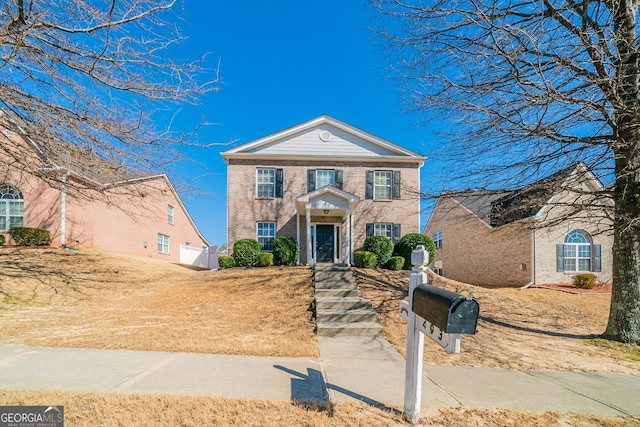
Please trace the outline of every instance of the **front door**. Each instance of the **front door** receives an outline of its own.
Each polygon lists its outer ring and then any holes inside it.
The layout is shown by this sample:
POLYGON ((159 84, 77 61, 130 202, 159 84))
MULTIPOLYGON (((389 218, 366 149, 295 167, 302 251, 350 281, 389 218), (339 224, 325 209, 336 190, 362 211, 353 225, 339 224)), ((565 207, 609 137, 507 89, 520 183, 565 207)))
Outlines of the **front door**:
POLYGON ((318 224, 316 227, 316 262, 327 262, 334 263, 334 248, 335 244, 334 229, 334 225, 322 225, 318 224))

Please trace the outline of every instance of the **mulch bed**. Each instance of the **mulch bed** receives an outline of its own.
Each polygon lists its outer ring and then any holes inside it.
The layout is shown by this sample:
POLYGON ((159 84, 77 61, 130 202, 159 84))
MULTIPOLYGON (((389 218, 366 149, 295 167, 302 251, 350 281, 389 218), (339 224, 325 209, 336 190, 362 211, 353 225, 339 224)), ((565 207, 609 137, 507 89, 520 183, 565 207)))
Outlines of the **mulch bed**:
POLYGON ((593 289, 586 289, 578 288, 572 285, 568 284, 552 284, 536 285, 533 287, 559 291, 576 294, 611 294, 612 288, 612 283, 607 283, 605 284, 600 284, 596 285, 593 289))

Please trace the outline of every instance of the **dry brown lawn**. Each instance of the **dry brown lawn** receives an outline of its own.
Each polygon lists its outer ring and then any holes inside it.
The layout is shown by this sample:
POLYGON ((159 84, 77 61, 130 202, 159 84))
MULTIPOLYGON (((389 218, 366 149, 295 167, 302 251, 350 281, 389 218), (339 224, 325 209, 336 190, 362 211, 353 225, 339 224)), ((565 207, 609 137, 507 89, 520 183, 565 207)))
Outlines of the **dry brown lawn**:
POLYGON ((0 249, 0 343, 46 346, 111 349, 304 357, 316 357, 318 353, 310 307, 313 297, 310 268, 233 269, 218 271, 195 271, 186 267, 154 259, 105 254, 94 251, 72 252, 61 250, 23 249, 0 249))
MULTIPOLYGON (((157 260, 88 251, 74 252, 49 249, 5 249, 0 249, 0 343, 5 344, 283 356, 318 357, 318 349, 309 307, 312 301, 311 270, 307 267, 199 271, 157 260)), ((428 341, 424 359, 431 364, 640 373, 640 349, 588 338, 604 332, 610 297, 601 295, 575 295, 547 290, 484 289, 439 279, 437 285, 476 297, 482 310, 477 335, 464 336, 460 355, 449 355, 428 341)), ((201 426, 205 425, 378 426, 405 425, 397 407, 389 412, 361 404, 339 404, 329 411, 310 406, 279 402, 189 396, 0 390, 0 405, 65 405, 65 420, 69 426, 201 426)), ((424 414, 419 425, 502 426, 506 425, 565 426, 640 426, 640 419, 557 413, 535 413, 495 410, 433 409, 424 414)), ((398 301, 406 297, 409 272, 353 269, 365 296, 373 301, 388 340, 404 355, 407 325, 398 315, 398 301)))

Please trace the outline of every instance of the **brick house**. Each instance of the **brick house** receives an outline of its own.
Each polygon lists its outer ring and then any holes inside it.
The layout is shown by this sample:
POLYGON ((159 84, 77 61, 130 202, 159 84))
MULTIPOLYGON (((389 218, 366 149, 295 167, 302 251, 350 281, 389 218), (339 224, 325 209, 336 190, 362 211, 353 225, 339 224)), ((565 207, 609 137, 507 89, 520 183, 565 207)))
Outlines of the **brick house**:
POLYGON ((226 151, 221 154, 228 166, 228 247, 241 238, 258 239, 264 251, 269 251, 274 238, 280 236, 291 236, 300 244, 300 263, 309 265, 318 262, 351 263, 353 251, 362 245, 366 235, 384 235, 396 243, 403 234, 419 232, 420 201, 418 195, 420 184, 420 168, 425 161, 425 157, 324 114, 319 117, 226 151))
POLYGON ((436 256, 432 266, 435 272, 452 279, 482 286, 516 286, 571 283, 573 275, 580 273, 592 273, 598 277, 598 282, 610 282, 612 275, 612 242, 611 224, 605 213, 612 207, 609 201, 595 202, 589 196, 603 189, 603 185, 581 162, 524 188, 511 191, 478 191, 442 192, 423 232, 436 242, 436 256))
MULTIPOLYGON (((200 248, 209 246, 208 241, 202 236, 171 183, 165 174, 144 174, 127 172, 71 144, 50 139, 44 144, 4 127, 0 127, 2 146, 0 150, 0 234, 4 235, 8 245, 14 243, 8 233, 10 226, 42 228, 50 231, 53 245, 100 249, 125 254, 144 256, 179 262, 181 244, 200 248)), ((3 120, 10 120, 7 116, 0 113, 3 120)))

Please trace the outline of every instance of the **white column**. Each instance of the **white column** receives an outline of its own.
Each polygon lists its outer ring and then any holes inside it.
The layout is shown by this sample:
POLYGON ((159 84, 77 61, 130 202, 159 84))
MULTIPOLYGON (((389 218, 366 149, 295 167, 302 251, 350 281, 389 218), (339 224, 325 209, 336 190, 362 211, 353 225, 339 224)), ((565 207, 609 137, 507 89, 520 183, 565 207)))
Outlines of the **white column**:
POLYGON ((311 210, 308 208, 306 208, 306 227, 307 255, 307 265, 309 265, 313 264, 312 255, 311 229, 311 210))
MULTIPOLYGON (((302 246, 300 244, 300 217, 299 213, 296 213, 296 240, 298 247, 302 246)), ((300 253, 301 251, 299 250, 297 255, 296 264, 299 265, 300 263, 300 253)))
POLYGON ((66 198, 67 188, 66 186, 67 178, 69 175, 69 171, 62 177, 61 196, 61 205, 60 218, 61 222, 60 227, 60 240, 62 246, 66 245, 66 198))
POLYGON ((347 209, 346 212, 345 224, 346 228, 345 233, 345 262, 349 267, 351 264, 351 244, 352 246, 351 239, 351 213, 350 209, 347 209))

